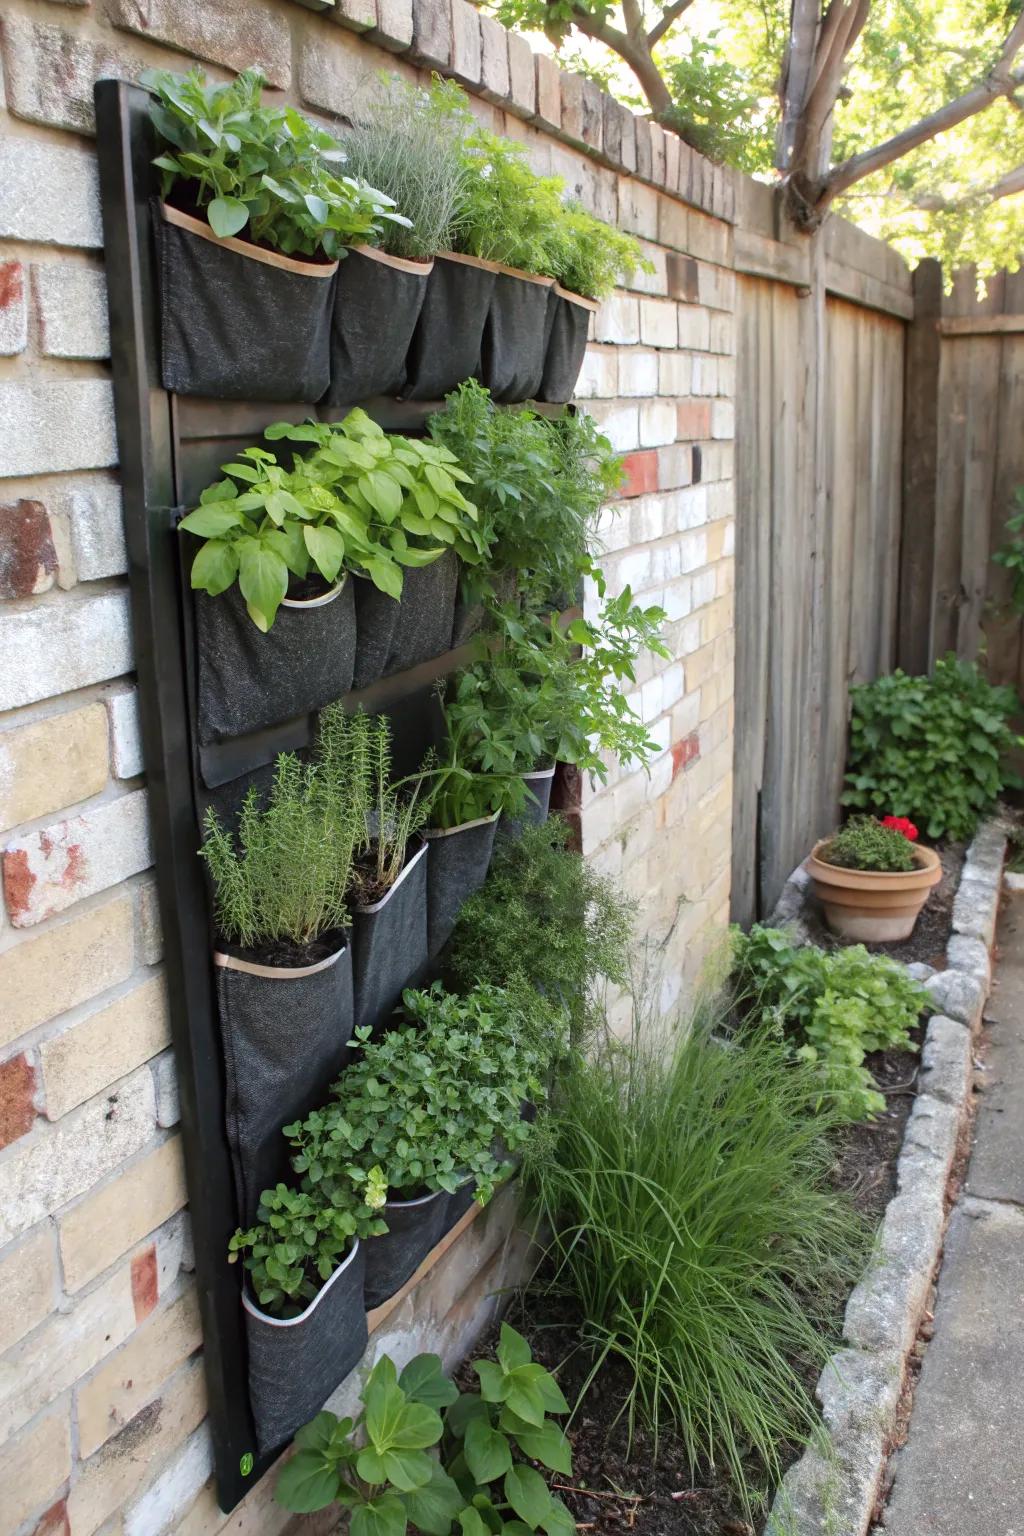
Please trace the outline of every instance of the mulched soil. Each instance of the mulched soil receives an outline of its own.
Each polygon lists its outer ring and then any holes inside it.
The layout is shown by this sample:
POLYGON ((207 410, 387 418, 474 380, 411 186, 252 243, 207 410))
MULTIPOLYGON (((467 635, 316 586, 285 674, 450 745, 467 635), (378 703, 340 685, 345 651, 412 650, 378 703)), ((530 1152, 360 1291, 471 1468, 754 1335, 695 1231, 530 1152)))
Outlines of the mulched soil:
MULTIPOLYGON (((705 1468, 692 1468, 680 1440, 663 1434, 657 1449, 642 1431, 629 1443, 626 1428, 616 1417, 625 1392, 613 1366, 605 1368, 568 1429, 573 1448, 573 1478, 552 1477, 555 1489, 571 1510, 580 1530, 598 1536, 753 1536, 762 1527, 749 1524, 727 1480, 705 1468)), ((835 1180, 866 1216, 879 1220, 896 1188, 896 1165, 917 1087, 918 1053, 896 1050, 873 1054, 867 1061, 888 1107, 873 1123, 849 1127, 837 1142, 835 1180)), ((507 1318, 530 1340, 535 1357, 551 1369, 559 1368, 559 1380, 572 1404, 588 1369, 570 1306, 535 1289, 514 1299, 507 1318)), ((942 969, 951 928, 952 906, 964 854, 962 846, 940 849, 944 876, 918 921, 912 938, 898 945, 868 947, 908 963, 917 960, 942 969)), ((840 943, 811 912, 806 913, 814 941, 831 948, 840 943)), ((497 1340, 497 1328, 481 1340, 474 1356, 492 1356, 497 1340)), ((463 1389, 472 1389, 476 1378, 467 1364, 460 1374, 463 1389)), ((795 1446, 784 1459, 788 1466, 800 1452, 795 1446)), ((919 1046, 925 1033, 923 1023, 915 1038, 919 1046)))

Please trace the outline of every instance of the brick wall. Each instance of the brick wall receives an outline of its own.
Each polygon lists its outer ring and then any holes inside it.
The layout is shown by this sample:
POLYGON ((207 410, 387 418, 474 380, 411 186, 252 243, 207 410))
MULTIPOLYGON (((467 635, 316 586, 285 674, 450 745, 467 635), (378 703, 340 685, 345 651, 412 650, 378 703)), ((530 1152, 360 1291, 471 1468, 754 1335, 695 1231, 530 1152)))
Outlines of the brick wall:
MULTIPOLYGON (((94 78, 204 59, 215 76, 255 62, 291 98, 322 114, 344 112, 354 89, 373 69, 438 67, 465 82, 490 126, 527 142, 537 169, 558 172, 589 208, 641 236, 655 269, 599 311, 578 392, 627 458, 628 486, 603 521, 609 580, 667 608, 670 660, 643 660, 635 700, 661 747, 648 774, 611 769, 607 786, 584 795, 584 849, 643 899, 643 920, 660 957, 660 1007, 669 1010, 727 920, 732 746, 734 286, 732 228, 735 180, 458 0, 340 0, 335 12, 318 16, 287 0, 7 0, 2 23, 4 113, 0 146, 0 826, 4 888, 0 936, 0 1536, 212 1536, 215 1531, 274 1533, 286 1524, 266 1481, 230 1519, 219 1514, 211 1488, 202 1367, 147 822, 145 776, 138 735, 110 377, 91 100, 94 78)), ((402 1324, 422 1335, 461 1342, 480 1313, 480 1279, 467 1298, 466 1258, 459 1258, 402 1324)))

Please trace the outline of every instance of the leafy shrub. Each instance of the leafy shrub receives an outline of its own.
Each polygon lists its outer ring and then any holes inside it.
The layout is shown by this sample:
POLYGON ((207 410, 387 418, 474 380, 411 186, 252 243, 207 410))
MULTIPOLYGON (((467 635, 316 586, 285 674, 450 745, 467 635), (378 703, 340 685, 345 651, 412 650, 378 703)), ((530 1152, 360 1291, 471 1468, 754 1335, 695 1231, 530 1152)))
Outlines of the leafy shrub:
POLYGON ((568 847, 569 829, 554 817, 542 826, 526 828, 520 838, 499 843, 485 884, 462 907, 445 957, 447 968, 459 988, 468 989, 483 981, 506 987, 518 980, 549 997, 560 999, 568 1009, 576 1037, 582 1033, 597 985, 602 979, 623 987, 629 980, 629 952, 637 903, 568 847))
POLYGON ((886 1107, 884 1098, 874 1088, 863 1058, 869 1053, 890 1048, 915 1049, 909 1037, 922 1013, 930 1010, 930 995, 891 957, 870 954, 861 944, 827 951, 812 945, 795 946, 783 931, 757 925, 746 935, 734 932, 734 984, 741 1011, 756 1025, 773 1024, 790 1043, 792 1055, 809 1065, 817 1077, 821 1102, 831 1104, 842 1118, 853 1121, 869 1118, 886 1107))
POLYGON ((437 1355, 418 1355, 399 1374, 389 1356, 383 1356, 372 1369, 361 1395, 362 1409, 355 1421, 324 1411, 296 1435, 297 1452, 280 1471, 275 1499, 291 1512, 310 1513, 337 1502, 350 1511, 351 1536, 404 1536, 409 1526, 427 1536, 447 1536, 452 1529, 473 1536, 497 1531, 575 1536, 575 1521, 528 1458, 566 1477, 571 1474, 571 1447, 563 1432, 547 1415, 567 1413, 568 1406, 553 1376, 533 1360, 527 1340, 503 1323, 496 1361, 476 1361, 480 1392, 463 1394, 446 1378, 437 1355))
POLYGON ((391 77, 385 82, 387 88, 356 108, 358 120, 343 137, 350 172, 386 194, 410 220, 409 226, 392 221, 384 225, 380 245, 396 256, 422 261, 453 248, 468 175, 461 145, 462 131, 450 108, 453 101, 465 100, 456 84, 435 79, 429 89, 391 77))
POLYGON ((260 102, 265 79, 256 69, 244 70, 232 83, 207 87, 204 72, 196 67, 183 76, 160 70, 148 70, 139 78, 155 98, 149 111, 163 149, 153 162, 162 172, 162 195, 166 198, 181 182, 218 237, 245 234, 254 243, 291 255, 312 256, 321 251, 332 260, 344 255, 347 245, 376 239, 386 225, 407 225, 389 197, 342 171, 346 156, 336 140, 292 107, 266 107, 260 102))
POLYGON ((564 183, 560 177, 541 177, 530 168, 525 145, 502 138, 475 124, 463 141, 467 175, 458 225, 458 249, 470 255, 498 262, 533 274, 555 276, 564 183))
POLYGON ((573 1057, 544 1134, 526 1149, 524 1168, 535 1211, 552 1234, 549 1252, 555 1289, 572 1299, 583 1342, 593 1351, 592 1389, 602 1391, 601 1366, 617 1360, 625 1374, 624 1414, 629 1427, 677 1430, 693 1463, 723 1464, 750 1499, 758 1492, 745 1484, 752 1455, 763 1463, 768 1486, 778 1481, 780 1443, 807 1441, 819 1424, 806 1373, 823 1362, 838 1334, 834 1303, 857 1272, 867 1247, 861 1224, 831 1186, 833 1110, 811 1113, 820 1095, 814 1069, 792 1060, 767 1030, 753 1031, 741 1048, 722 1046, 709 1036, 714 1014, 703 1013, 670 1044, 637 1031, 628 1045, 608 1037, 594 1050, 573 1057))
POLYGON ((646 272, 654 272, 653 264, 642 256, 640 245, 634 237, 597 219, 576 202, 570 202, 564 207, 558 227, 558 237, 553 263, 555 277, 564 288, 589 298, 599 300, 609 296, 618 283, 629 281, 638 266, 646 272))
POLYGON ((262 1194, 255 1225, 246 1231, 239 1229, 230 1240, 228 1258, 234 1264, 241 1255, 254 1293, 262 1309, 282 1318, 297 1316, 327 1282, 351 1247, 353 1239, 376 1236, 388 1230, 375 1210, 385 1200, 381 1188, 368 1187, 365 1200, 351 1185, 347 1190, 339 1186, 332 1201, 328 1204, 306 1192, 293 1190, 282 1183, 262 1194))
POLYGON ((852 706, 844 804, 876 814, 894 811, 924 826, 929 837, 968 838, 1011 778, 1004 766, 1005 757, 1019 741, 1007 723, 1019 706, 1013 689, 990 685, 974 664, 949 656, 936 662, 933 676, 909 677, 902 670, 851 690, 852 706))
POLYGON ((273 783, 265 806, 255 786, 250 788, 238 816, 237 839, 223 826, 213 806, 207 809, 200 855, 206 862, 213 885, 215 915, 220 935, 247 948, 277 943, 300 951, 314 940, 348 924, 346 897, 354 849, 364 835, 367 808, 363 784, 349 776, 331 781, 316 765, 303 764, 291 753, 278 756, 273 783))
POLYGON ((908 872, 915 867, 912 844, 902 832, 885 826, 873 817, 855 816, 821 849, 818 856, 825 862, 837 867, 865 871, 894 872, 908 872))
POLYGON ((1007 520, 1005 526, 1009 538, 992 556, 993 562, 1007 570, 1011 577, 1010 605, 1019 613, 1024 613, 1024 486, 1016 490, 1014 498, 1018 509, 1007 520))

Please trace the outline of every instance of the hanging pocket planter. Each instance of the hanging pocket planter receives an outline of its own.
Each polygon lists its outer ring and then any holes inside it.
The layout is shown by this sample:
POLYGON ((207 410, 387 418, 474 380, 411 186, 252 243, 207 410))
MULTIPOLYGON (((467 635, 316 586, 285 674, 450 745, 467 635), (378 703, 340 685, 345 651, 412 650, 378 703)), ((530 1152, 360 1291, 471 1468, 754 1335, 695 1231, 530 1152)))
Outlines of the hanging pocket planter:
POLYGON ((499 266, 493 262, 458 253, 438 254, 426 286, 426 294, 409 351, 404 397, 413 399, 440 401, 460 383, 479 373, 482 340, 499 266))
POLYGON ((401 1201, 388 1201, 382 1213, 388 1228, 388 1233, 366 1241, 365 1305, 370 1311, 395 1294, 409 1279, 446 1230, 445 1221, 449 1196, 446 1191, 436 1191, 416 1199, 401 1201))
POLYGON ((470 1178, 459 1185, 455 1192, 448 1195, 442 1225, 441 1237, 451 1230, 474 1205, 477 1185, 474 1179, 470 1178))
POLYGON ((502 813, 498 836, 518 839, 526 828, 543 824, 548 819, 553 780, 557 765, 553 765, 549 768, 534 770, 521 776, 529 794, 524 807, 518 817, 502 813))
POLYGON ((501 266, 496 279, 481 347, 481 380, 498 402, 513 403, 537 398, 543 381, 549 322, 549 305, 554 285, 553 279, 525 273, 501 266))
POLYGON ((483 884, 490 864, 497 827, 499 811, 490 816, 471 821, 454 828, 429 830, 424 834, 430 844, 427 887, 428 951, 430 959, 434 959, 451 935, 460 909, 467 898, 483 884))
POLYGON ((288 1171, 287 1145, 281 1127, 306 1115, 326 1098, 327 1089, 343 1068, 353 1027, 352 954, 338 934, 336 947, 323 959, 301 967, 267 965, 223 949, 215 954, 217 994, 226 1072, 226 1127, 235 1169, 241 1225, 254 1221, 262 1191, 275 1185, 288 1171))
POLYGON ((459 577, 458 558, 451 549, 427 566, 405 568, 401 600, 395 601, 366 580, 358 582, 355 595, 357 640, 353 686, 363 689, 380 678, 409 669, 450 650, 459 577))
POLYGON ((352 1371, 364 1354, 368 1339, 364 1293, 364 1246, 354 1238, 352 1249, 303 1313, 292 1319, 274 1318, 260 1309, 247 1290, 243 1294, 249 1363, 249 1391, 260 1452, 275 1451, 318 1412, 342 1380, 352 1371))
POLYGON ((583 362, 587 344, 590 317, 599 307, 597 302, 571 292, 556 284, 551 297, 550 328, 539 399, 551 403, 568 403, 572 398, 583 362))
POLYGON ((352 942, 355 1026, 375 1026, 382 1024, 397 1004, 405 987, 418 984, 427 965, 427 844, 421 841, 418 848, 411 848, 401 875, 383 898, 372 905, 355 908, 352 915, 352 942))
POLYGON ((285 256, 235 238, 219 238, 205 221, 162 203, 156 223, 161 304, 161 371, 164 388, 180 393, 226 399, 314 402, 322 397, 330 377, 330 336, 338 262, 320 263, 285 256))
POLYGON ((356 646, 356 618, 352 584, 347 575, 318 596, 284 598, 269 632, 263 633, 250 618, 238 586, 214 598, 198 590, 194 595, 196 616, 199 736, 203 745, 220 741, 321 708, 346 694, 352 685, 356 646))
POLYGON ((330 381, 325 403, 333 406, 354 404, 377 395, 398 395, 405 381, 406 359, 425 296, 433 262, 414 262, 367 246, 353 247, 341 263, 336 282, 330 349, 330 381))

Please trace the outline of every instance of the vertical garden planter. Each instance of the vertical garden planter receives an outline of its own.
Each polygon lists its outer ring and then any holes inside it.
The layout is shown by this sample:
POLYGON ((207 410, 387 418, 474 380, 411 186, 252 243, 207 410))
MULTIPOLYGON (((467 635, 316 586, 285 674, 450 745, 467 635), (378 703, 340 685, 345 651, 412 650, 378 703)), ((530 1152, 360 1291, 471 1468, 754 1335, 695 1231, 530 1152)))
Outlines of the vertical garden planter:
POLYGON ((357 642, 355 655, 354 686, 363 689, 381 677, 405 670, 446 652, 451 645, 459 577, 458 557, 451 550, 427 566, 405 568, 402 598, 396 602, 367 581, 358 582, 355 593, 357 642))
POLYGON ((389 1228, 387 1234, 366 1241, 365 1303, 368 1310, 380 1305, 399 1290, 414 1273, 422 1261, 443 1235, 449 1197, 445 1191, 436 1191, 412 1200, 387 1202, 382 1215, 389 1228))
POLYGON ((455 1192, 448 1195, 442 1226, 442 1236, 453 1228, 472 1207, 475 1200, 476 1182, 471 1178, 462 1183, 455 1192))
POLYGON ((355 1026, 382 1026, 406 987, 419 984, 427 965, 427 865, 428 845, 422 840, 416 848, 411 847, 402 873, 386 895, 373 905, 354 908, 352 919, 352 942, 355 1026))
POLYGON ((263 634, 250 619, 238 586, 214 598, 199 590, 194 594, 196 616, 199 736, 204 744, 220 741, 323 707, 350 691, 356 650, 356 617, 352 583, 345 577, 322 595, 306 599, 285 598, 269 631, 263 634))
POLYGON ((339 937, 338 946, 327 957, 304 967, 284 967, 257 963, 239 951, 220 950, 214 955, 218 1004, 226 1074, 226 1127, 234 1165, 241 1225, 254 1221, 261 1193, 289 1173, 287 1146, 281 1127, 306 1115, 326 1097, 328 1087, 342 1069, 353 1027, 352 953, 339 937))
POLYGON ((439 401, 464 380, 478 375, 483 335, 499 267, 496 263, 466 255, 446 252, 437 256, 427 282, 425 298, 409 351, 404 392, 406 398, 439 401))
POLYGON ((425 835, 430 845, 427 888, 428 936, 428 952, 430 959, 435 958, 451 935, 460 909, 468 897, 484 883, 491 860, 499 815, 496 811, 491 816, 477 819, 451 829, 431 829, 425 835))
POLYGON ((219 238, 205 220, 161 203, 155 220, 160 283, 161 327, 161 374, 164 387, 180 393, 226 399, 314 402, 321 398, 330 379, 330 337, 338 263, 319 263, 290 257, 232 238, 219 238))
POLYGON ((496 400, 507 404, 538 398, 543 380, 550 319, 549 303, 554 285, 553 279, 521 272, 502 266, 497 275, 482 340, 480 378, 496 400))
POLYGON ((320 1410, 333 1391, 360 1361, 368 1341, 364 1288, 364 1245, 354 1238, 352 1249, 300 1316, 290 1319, 275 1318, 262 1311, 247 1291, 243 1295, 249 1363, 249 1390, 260 1452, 275 1451, 320 1410))
POLYGON ((549 319, 549 334, 539 399, 551 403, 568 403, 572 398, 585 355, 591 315, 600 307, 597 302, 571 292, 556 284, 551 295, 549 319))
POLYGON ((516 817, 502 812, 498 836, 519 838, 526 827, 541 825, 548 819, 553 780, 557 764, 548 768, 534 770, 521 776, 528 792, 528 797, 522 813, 516 817))
POLYGON ((374 396, 399 394, 405 382, 407 355, 423 303, 433 263, 409 261, 368 246, 353 247, 340 265, 336 281, 330 348, 330 381, 325 402, 333 406, 354 404, 374 396))

